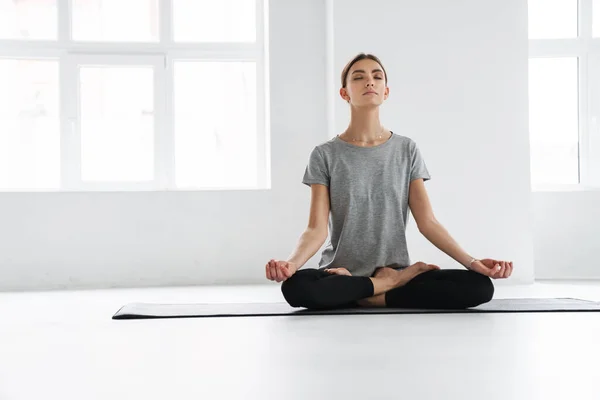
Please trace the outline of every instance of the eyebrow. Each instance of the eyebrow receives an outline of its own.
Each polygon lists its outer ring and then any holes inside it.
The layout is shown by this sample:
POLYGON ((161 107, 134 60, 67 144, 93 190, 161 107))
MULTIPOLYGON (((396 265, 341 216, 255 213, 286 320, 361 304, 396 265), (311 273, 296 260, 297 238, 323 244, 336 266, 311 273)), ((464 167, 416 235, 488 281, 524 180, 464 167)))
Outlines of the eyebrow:
MULTIPOLYGON (((359 73, 365 73, 365 71, 363 70, 356 70, 352 72, 352 74, 359 73)), ((376 69, 372 70, 373 73, 378 72, 382 72, 382 73, 384 72, 380 69, 376 69)))

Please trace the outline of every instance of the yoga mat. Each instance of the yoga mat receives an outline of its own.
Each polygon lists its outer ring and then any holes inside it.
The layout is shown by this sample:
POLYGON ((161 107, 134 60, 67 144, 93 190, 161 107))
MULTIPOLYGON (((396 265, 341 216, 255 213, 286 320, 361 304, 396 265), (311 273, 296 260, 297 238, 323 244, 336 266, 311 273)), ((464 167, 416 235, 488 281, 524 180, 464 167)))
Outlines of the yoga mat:
POLYGON ((318 315, 369 314, 406 314, 437 313, 507 313, 530 312, 567 312, 600 311, 600 302, 571 298, 515 298, 511 299, 494 299, 489 302, 473 308, 458 310, 430 309, 380 308, 368 308, 364 307, 331 309, 325 310, 312 310, 301 308, 294 308, 283 302, 279 303, 227 303, 167 304, 133 303, 123 306, 113 315, 112 319, 184 318, 199 317, 226 317, 271 316, 318 315))

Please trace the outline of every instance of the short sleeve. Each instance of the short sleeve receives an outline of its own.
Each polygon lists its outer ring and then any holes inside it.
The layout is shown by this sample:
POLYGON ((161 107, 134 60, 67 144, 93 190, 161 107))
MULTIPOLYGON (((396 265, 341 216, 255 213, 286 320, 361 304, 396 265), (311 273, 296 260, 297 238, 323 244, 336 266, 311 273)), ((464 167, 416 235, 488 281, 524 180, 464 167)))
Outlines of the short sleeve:
POLYGON ((421 153, 416 143, 413 140, 411 143, 411 160, 410 181, 421 178, 425 181, 430 180, 431 178, 425 162, 421 153))
POLYGON ((330 178, 322 152, 320 151, 318 147, 315 147, 309 156, 309 160, 305 170, 304 176, 302 181, 305 185, 309 186, 313 184, 322 184, 328 186, 330 182, 330 178))

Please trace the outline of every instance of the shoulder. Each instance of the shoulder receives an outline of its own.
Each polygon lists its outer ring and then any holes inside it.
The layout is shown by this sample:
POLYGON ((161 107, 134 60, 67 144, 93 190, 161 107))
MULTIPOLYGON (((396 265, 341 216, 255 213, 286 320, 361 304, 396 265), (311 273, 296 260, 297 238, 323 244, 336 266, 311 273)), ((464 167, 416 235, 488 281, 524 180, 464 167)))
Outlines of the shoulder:
POLYGON ((411 137, 394 133, 396 139, 395 142, 397 147, 399 151, 411 152, 418 147, 415 141, 411 137))
POLYGON ((335 143, 335 138, 333 138, 326 141, 321 142, 314 146, 312 150, 311 151, 311 155, 312 157, 317 156, 322 157, 326 157, 334 151, 335 143))
POLYGON ((327 152, 332 150, 334 146, 336 141, 336 137, 331 138, 325 141, 321 142, 314 147, 317 148, 321 151, 326 152, 327 152))

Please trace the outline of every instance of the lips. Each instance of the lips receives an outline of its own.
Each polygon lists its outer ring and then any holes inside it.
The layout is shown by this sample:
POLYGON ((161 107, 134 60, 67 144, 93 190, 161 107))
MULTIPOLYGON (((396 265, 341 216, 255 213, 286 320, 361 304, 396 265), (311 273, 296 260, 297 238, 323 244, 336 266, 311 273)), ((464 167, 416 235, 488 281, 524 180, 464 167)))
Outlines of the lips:
POLYGON ((378 94, 376 92, 372 91, 367 91, 369 92, 364 93, 364 95, 371 94, 378 94))

